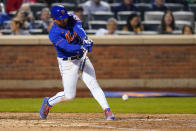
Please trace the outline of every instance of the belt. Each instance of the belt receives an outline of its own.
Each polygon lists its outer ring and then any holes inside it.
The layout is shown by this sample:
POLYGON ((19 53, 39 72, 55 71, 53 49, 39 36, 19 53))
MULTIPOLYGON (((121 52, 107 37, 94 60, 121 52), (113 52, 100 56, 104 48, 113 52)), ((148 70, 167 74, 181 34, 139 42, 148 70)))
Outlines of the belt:
POLYGON ((80 54, 80 55, 70 57, 64 58, 63 57, 63 61, 69 60, 73 60, 82 58, 83 55, 80 54))

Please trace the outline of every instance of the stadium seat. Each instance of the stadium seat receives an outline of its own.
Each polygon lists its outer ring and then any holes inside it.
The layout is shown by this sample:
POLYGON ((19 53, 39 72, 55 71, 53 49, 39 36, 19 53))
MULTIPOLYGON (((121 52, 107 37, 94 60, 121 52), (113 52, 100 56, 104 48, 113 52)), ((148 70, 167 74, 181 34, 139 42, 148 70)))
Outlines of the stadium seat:
POLYGON ((172 31, 172 34, 178 35, 182 34, 182 30, 176 30, 172 31))
POLYGON ((124 1, 120 0, 114 0, 115 3, 122 3, 124 1))
POLYGON ((89 18, 88 14, 83 13, 85 14, 83 14, 83 19, 88 20, 89 18))
POLYGON ((190 4, 189 7, 190 11, 194 12, 194 15, 196 21, 196 4, 190 4))
POLYGON ((113 0, 101 0, 106 2, 109 3, 113 3, 115 1, 113 0))
POLYGON ((42 11, 37 11, 36 14, 35 18, 36 20, 40 20, 41 12, 42 11))
POLYGON ((5 12, 5 8, 3 2, 0 1, 0 13, 5 12))
POLYGON ((109 4, 112 11, 115 10, 113 9, 117 7, 121 4, 118 3, 111 3, 109 4))
POLYGON ((38 35, 43 33, 43 30, 41 29, 30 29, 29 32, 31 35, 38 35))
POLYGON ((90 29, 95 29, 106 28, 107 22, 105 21, 89 21, 89 25, 90 29))
POLYGON ((174 11, 179 11, 183 10, 183 5, 182 4, 174 3, 165 3, 165 5, 169 10, 174 11))
POLYGON ((161 21, 164 14, 164 12, 156 11, 147 11, 146 13, 145 11, 145 15, 144 18, 145 16, 144 20, 147 21, 161 21))
POLYGON ((110 18, 113 18, 114 17, 114 13, 110 12, 102 12, 104 11, 100 12, 101 11, 92 13, 92 20, 101 20, 106 21, 110 18))
POLYGON ((189 11, 176 11, 178 12, 173 12, 173 13, 175 20, 189 21, 193 24, 194 22, 194 13, 189 11))
POLYGON ((190 4, 189 7, 191 11, 196 12, 196 4, 190 4))
POLYGON ((97 30, 93 30, 91 29, 89 30, 85 30, 86 34, 89 35, 95 35, 97 30))
POLYGON ((12 18, 16 16, 17 11, 11 11, 10 13, 9 11, 9 16, 12 18))
POLYGON ((147 31, 157 31, 159 26, 160 26, 161 22, 159 21, 143 21, 142 23, 144 27, 144 30, 147 31))
POLYGON ((42 29, 43 28, 43 24, 41 23, 44 23, 40 20, 35 20, 33 24, 33 27, 36 29, 42 29))
POLYGON ((32 11, 34 16, 36 17, 36 13, 37 11, 41 11, 42 9, 47 7, 47 4, 41 3, 33 3, 29 5, 31 10, 32 11))
POLYGON ((134 5, 139 9, 139 10, 141 13, 141 20, 144 20, 144 12, 149 11, 150 7, 151 9, 151 4, 143 3, 138 3, 134 5))
POLYGON ((178 27, 179 30, 182 30, 184 25, 187 25, 192 26, 192 23, 189 21, 185 21, 177 20, 175 21, 176 27, 178 27))
POLYGON ((118 30, 122 30, 124 26, 125 28, 126 25, 126 21, 117 21, 118 29, 118 30))
POLYGON ((77 5, 78 1, 79 0, 62 0, 59 2, 65 3, 69 3, 77 5))
POLYGON ((79 0, 77 1, 79 5, 80 4, 86 2, 88 0, 79 0))
POLYGON ((60 5, 59 4, 64 6, 67 10, 68 11, 73 11, 73 9, 74 9, 76 5, 72 3, 53 3, 52 6, 56 5, 60 5))
POLYGON ((157 35, 159 33, 156 31, 142 31, 137 34, 141 35, 157 35))
POLYGON ((134 35, 135 33, 134 32, 126 31, 122 31, 118 30, 115 32, 119 35, 134 35))
POLYGON ((193 29, 195 30, 196 33, 196 21, 194 22, 194 28, 193 29), (194 28, 195 28, 195 29, 194 28))
POLYGON ((117 16, 118 20, 124 21, 125 20, 126 21, 129 15, 134 14, 132 13, 137 13, 140 18, 141 18, 141 13, 140 12, 130 11, 122 11, 118 12, 117 16))
POLYGON ((13 32, 9 29, 3 29, 1 30, 0 31, 3 35, 9 35, 13 32))
POLYGON ((140 12, 144 12, 149 10, 151 8, 151 4, 143 3, 136 3, 135 5, 139 10, 140 12))
POLYGON ((10 29, 10 22, 12 21, 4 21, 3 26, 4 29, 10 29))
POLYGON ((141 3, 151 3, 155 0, 140 0, 141 3))

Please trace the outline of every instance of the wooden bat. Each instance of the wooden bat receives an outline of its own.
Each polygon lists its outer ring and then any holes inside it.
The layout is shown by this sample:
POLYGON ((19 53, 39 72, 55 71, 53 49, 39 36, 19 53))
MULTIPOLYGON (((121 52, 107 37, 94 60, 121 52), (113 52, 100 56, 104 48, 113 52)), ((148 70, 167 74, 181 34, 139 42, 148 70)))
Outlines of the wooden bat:
POLYGON ((84 50, 84 53, 82 58, 80 59, 82 59, 79 67, 78 74, 81 75, 84 69, 86 60, 87 56, 86 58, 88 51, 89 50, 84 50))

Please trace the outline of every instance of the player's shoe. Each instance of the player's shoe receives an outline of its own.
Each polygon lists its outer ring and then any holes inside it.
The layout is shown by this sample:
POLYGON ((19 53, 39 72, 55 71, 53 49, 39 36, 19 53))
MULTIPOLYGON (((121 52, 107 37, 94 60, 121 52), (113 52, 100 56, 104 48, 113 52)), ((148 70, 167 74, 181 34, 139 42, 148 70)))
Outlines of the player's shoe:
POLYGON ((52 106, 49 106, 48 103, 49 97, 45 97, 43 100, 41 109, 40 110, 40 118, 45 119, 47 118, 49 111, 52 106))
POLYGON ((107 120, 114 120, 115 118, 111 110, 109 109, 111 108, 108 108, 104 110, 105 114, 106 121, 107 120))

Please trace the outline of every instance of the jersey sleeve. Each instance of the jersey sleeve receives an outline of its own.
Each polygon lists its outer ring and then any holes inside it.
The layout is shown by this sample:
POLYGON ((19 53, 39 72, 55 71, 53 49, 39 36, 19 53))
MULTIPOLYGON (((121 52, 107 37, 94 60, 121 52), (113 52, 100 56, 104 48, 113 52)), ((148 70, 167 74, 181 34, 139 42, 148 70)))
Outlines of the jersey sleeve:
POLYGON ((74 32, 76 32, 80 37, 81 38, 84 40, 86 36, 86 34, 82 26, 82 23, 80 19, 75 15, 70 15, 69 21, 74 24, 73 25, 72 27, 74 32))
POLYGON ((60 35, 62 34, 55 34, 55 36, 51 36, 50 34, 49 38, 54 45, 56 47, 67 52, 73 53, 80 50, 81 49, 81 45, 69 43, 60 35))
POLYGON ((75 32, 84 40, 86 36, 86 34, 83 28, 82 29, 82 25, 81 22, 77 22, 74 26, 73 28, 74 32, 75 32))

